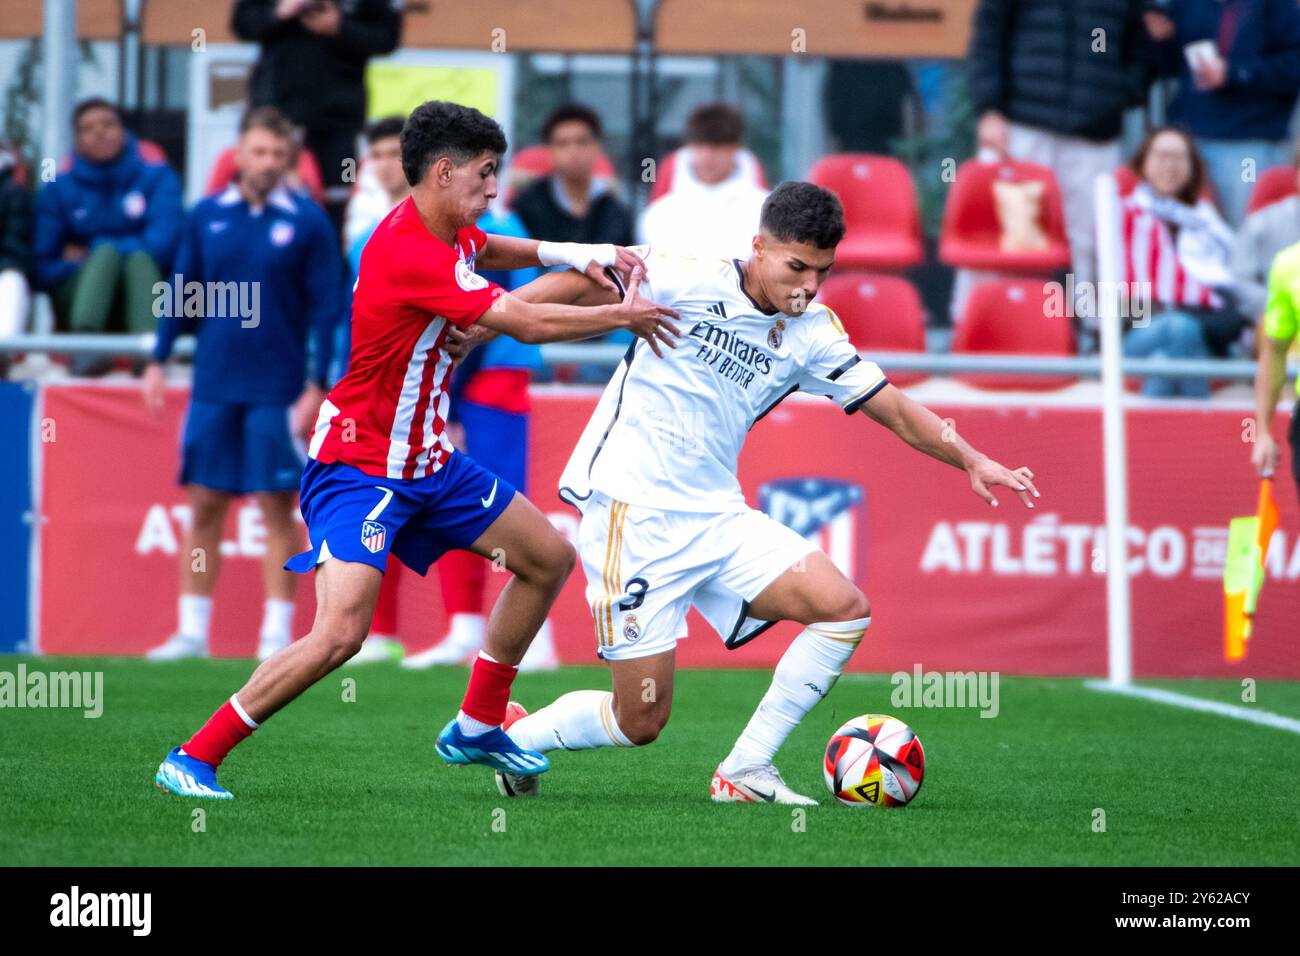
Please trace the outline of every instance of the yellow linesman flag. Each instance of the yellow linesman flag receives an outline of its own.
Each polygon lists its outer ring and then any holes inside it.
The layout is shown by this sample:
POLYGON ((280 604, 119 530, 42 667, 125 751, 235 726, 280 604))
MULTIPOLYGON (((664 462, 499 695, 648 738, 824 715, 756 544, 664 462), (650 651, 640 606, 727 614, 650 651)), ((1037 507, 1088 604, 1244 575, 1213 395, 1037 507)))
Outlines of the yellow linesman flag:
POLYGON ((1230 521, 1224 576, 1225 613, 1224 624, 1224 656, 1227 661, 1237 661, 1246 657, 1246 641, 1251 636, 1252 622, 1265 577, 1265 558, 1270 540, 1278 525, 1279 515, 1273 496, 1272 478, 1263 478, 1259 489, 1256 515, 1235 518, 1230 521))

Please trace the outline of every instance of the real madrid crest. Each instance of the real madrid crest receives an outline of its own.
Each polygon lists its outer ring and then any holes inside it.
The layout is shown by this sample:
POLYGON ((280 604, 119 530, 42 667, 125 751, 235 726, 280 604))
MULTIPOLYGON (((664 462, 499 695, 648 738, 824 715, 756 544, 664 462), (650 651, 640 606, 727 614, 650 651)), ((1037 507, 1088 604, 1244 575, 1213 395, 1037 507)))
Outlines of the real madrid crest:
POLYGON ((641 635, 635 614, 628 614, 624 615, 624 620, 623 635, 628 642, 633 643, 637 641, 641 635))
POLYGON ((785 324, 783 319, 778 319, 769 331, 767 339, 769 346, 774 350, 779 349, 782 343, 785 324))

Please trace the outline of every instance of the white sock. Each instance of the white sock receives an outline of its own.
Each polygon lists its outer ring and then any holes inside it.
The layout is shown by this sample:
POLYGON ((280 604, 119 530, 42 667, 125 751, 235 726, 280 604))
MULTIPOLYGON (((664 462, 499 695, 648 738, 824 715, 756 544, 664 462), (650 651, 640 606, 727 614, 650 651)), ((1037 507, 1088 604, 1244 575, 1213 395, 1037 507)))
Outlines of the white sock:
POLYGON ((208 596, 182 594, 179 599, 178 614, 178 632, 188 637, 200 638, 204 643, 208 641, 213 602, 212 597, 208 596))
POLYGON ((499 724, 491 724, 480 721, 468 715, 463 710, 458 712, 457 719, 458 726, 465 735, 470 736, 478 736, 500 726, 499 724))
POLYGON ((580 750, 614 746, 629 747, 634 746, 618 726, 612 707, 613 694, 605 691, 583 690, 565 694, 549 705, 517 721, 510 726, 508 733, 521 747, 544 753, 555 749, 580 750))
POLYGON ((264 608, 264 614, 259 635, 265 639, 285 640, 291 635, 294 601, 279 599, 267 599, 264 608))
POLYGON ((800 721, 833 687, 869 625, 868 617, 852 621, 813 624, 799 634, 777 664, 770 687, 728 756, 719 767, 725 774, 771 764, 776 753, 800 721))
POLYGON ((486 618, 483 614, 465 613, 456 613, 451 616, 449 630, 447 639, 453 646, 464 649, 465 653, 482 648, 485 642, 486 624, 486 618))

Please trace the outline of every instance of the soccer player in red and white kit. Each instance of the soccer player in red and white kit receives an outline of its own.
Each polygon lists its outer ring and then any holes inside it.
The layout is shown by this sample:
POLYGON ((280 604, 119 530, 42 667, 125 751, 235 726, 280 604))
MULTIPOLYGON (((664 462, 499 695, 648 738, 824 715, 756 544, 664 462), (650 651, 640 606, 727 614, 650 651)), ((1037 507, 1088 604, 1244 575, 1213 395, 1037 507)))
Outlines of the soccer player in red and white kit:
POLYGON ((500 729, 517 666, 575 563, 574 550, 537 509, 504 481, 455 450, 445 434, 449 382, 461 331, 477 326, 470 339, 505 333, 529 343, 580 339, 625 328, 646 339, 655 351, 676 341, 675 313, 634 294, 644 266, 629 250, 485 235, 474 225, 497 193, 497 171, 507 143, 499 125, 475 109, 432 100, 411 113, 401 135, 403 169, 413 192, 380 223, 363 252, 355 296, 350 370, 321 405, 299 494, 312 548, 285 565, 294 571, 316 570, 317 612, 311 632, 264 662, 189 741, 168 753, 156 776, 157 784, 177 794, 230 798, 216 780, 216 768, 232 748, 281 708, 355 654, 368 630, 389 553, 421 575, 444 552, 459 547, 503 562, 512 574, 490 616, 485 647, 475 662, 461 709, 439 734, 435 750, 449 764, 479 763, 513 774, 541 773, 549 767, 545 756, 519 747, 500 729), (549 274, 510 294, 475 273, 474 268, 508 269, 561 264, 577 269, 549 274), (618 305, 582 306, 612 286, 606 268, 629 275, 629 292, 618 305))

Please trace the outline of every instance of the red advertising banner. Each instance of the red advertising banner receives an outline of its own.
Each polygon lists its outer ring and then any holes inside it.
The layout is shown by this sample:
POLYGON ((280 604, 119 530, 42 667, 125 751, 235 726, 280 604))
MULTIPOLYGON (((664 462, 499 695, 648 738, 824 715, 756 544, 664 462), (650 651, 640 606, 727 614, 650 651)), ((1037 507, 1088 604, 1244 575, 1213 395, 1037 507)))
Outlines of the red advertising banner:
MULTIPOLYGON (((795 395, 754 428, 741 460, 741 476, 749 501, 811 536, 861 585, 871 601, 874 621, 851 667, 869 671, 977 669, 1048 675, 1101 675, 1106 669, 1103 501, 1100 412, 1092 407, 935 405, 964 437, 1010 467, 1032 466, 1043 497, 1028 511, 1007 491, 995 510, 971 494, 965 475, 917 453, 863 416, 847 417, 830 403, 795 395)), ((167 637, 175 627, 178 549, 188 513, 176 476, 184 391, 173 391, 164 417, 150 416, 135 389, 100 386, 46 387, 38 640, 45 653, 138 654, 167 637)), ((1229 518, 1253 512, 1257 485, 1243 436, 1248 410, 1183 405, 1137 408, 1128 413, 1134 674, 1300 679, 1300 510, 1292 481, 1277 482, 1281 522, 1269 552, 1267 579, 1246 660, 1231 666, 1222 660, 1222 572, 1229 518)), ((248 657, 254 651, 262 603, 260 568, 263 533, 257 504, 249 499, 235 504, 228 524, 213 622, 213 654, 248 657)), ((578 517, 554 495, 560 472, 594 404, 595 394, 538 389, 531 432, 530 497, 572 538, 578 517)), ((694 613, 690 637, 678 647, 681 665, 770 667, 798 627, 784 624, 739 650, 729 652, 694 613)), ((409 651, 422 649, 440 638, 445 624, 434 571, 425 579, 406 571, 401 578, 399 625, 409 651)), ((595 662, 594 639, 579 570, 563 591, 552 616, 560 657, 567 662, 595 662)), ((299 634, 309 629, 315 599, 304 579, 295 624, 299 634)), ((505 575, 489 575, 489 592, 495 593, 505 575)))

